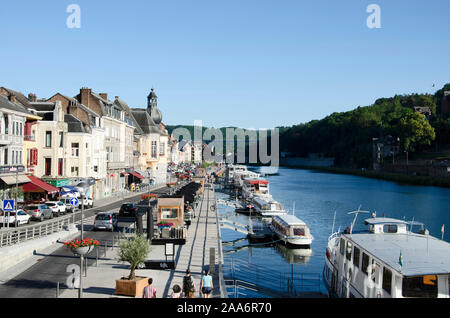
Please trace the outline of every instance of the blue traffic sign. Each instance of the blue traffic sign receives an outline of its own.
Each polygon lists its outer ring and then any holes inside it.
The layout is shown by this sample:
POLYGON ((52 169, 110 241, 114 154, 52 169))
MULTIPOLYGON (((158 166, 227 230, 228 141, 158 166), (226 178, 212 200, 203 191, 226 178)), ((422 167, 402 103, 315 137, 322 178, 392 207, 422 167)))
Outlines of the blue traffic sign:
POLYGON ((79 204, 79 200, 76 198, 72 198, 70 201, 71 205, 76 206, 79 204))
POLYGON ((15 201, 13 200, 4 200, 3 203, 3 211, 9 212, 14 211, 15 201))

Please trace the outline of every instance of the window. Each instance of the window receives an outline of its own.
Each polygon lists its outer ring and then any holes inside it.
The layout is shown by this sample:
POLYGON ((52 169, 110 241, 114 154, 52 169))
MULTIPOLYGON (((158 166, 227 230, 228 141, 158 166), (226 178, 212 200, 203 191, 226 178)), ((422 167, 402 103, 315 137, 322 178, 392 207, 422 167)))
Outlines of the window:
POLYGON ((96 172, 97 174, 98 170, 98 166, 94 166, 93 168, 94 172, 96 172))
POLYGON ((382 286, 384 290, 390 294, 391 294, 392 280, 392 273, 388 268, 384 267, 383 270, 383 282, 382 286))
POLYGON ((71 167, 71 171, 72 177, 80 176, 79 175, 79 167, 71 167))
POLYGON ((152 158, 157 158, 157 143, 156 141, 152 141, 151 146, 151 154, 152 158))
POLYGON ((62 148, 64 147, 64 134, 63 132, 59 132, 59 147, 62 148))
POLYGON ((58 160, 58 176, 63 176, 63 160, 64 159, 60 158, 58 160))
POLYGON ((23 123, 20 123, 19 136, 22 136, 23 134, 23 123))
POLYGON ((383 229, 384 233, 397 233, 398 229, 397 225, 391 225, 387 224, 389 225, 384 225, 383 229))
POLYGON ((8 163, 8 148, 5 148, 4 157, 4 164, 7 165, 8 163))
POLYGON ((47 148, 51 148, 52 144, 52 132, 50 131, 46 131, 45 146, 47 148))
POLYGON ((305 229, 303 228, 294 228, 294 236, 305 236, 305 229))
POLYGON ((404 277, 402 285, 402 297, 410 297, 419 298, 417 297, 426 298, 436 298, 438 294, 437 281, 437 275, 426 275, 428 276, 408 277, 404 277))
POLYGON ((165 150, 164 143, 160 143, 160 156, 164 156, 165 154, 165 150))
POLYGON ((161 211, 161 219, 177 219, 178 217, 178 213, 179 209, 177 208, 162 208, 161 211))
POLYGON ((110 152, 110 147, 106 147, 106 160, 109 161, 110 159, 110 154, 109 156, 110 152))
POLYGON ((340 251, 341 255, 344 255, 345 247, 345 240, 341 238, 340 241, 340 251))
POLYGON ((363 253, 362 262, 362 270, 367 276, 368 274, 369 258, 369 256, 367 254, 363 253))
POLYGON ((354 266, 358 267, 359 268, 360 253, 360 249, 359 248, 355 246, 354 249, 353 258, 353 262, 354 266))
POLYGON ((4 117, 5 125, 5 134, 9 134, 9 118, 6 114, 4 117))
POLYGON ((79 157, 79 143, 72 143, 72 157, 79 157))
POLYGON ((51 158, 45 158, 45 174, 46 176, 50 176, 51 174, 51 158))
POLYGON ((349 240, 347 243, 346 254, 346 256, 347 260, 351 261, 352 251, 352 246, 353 246, 351 242, 349 240))

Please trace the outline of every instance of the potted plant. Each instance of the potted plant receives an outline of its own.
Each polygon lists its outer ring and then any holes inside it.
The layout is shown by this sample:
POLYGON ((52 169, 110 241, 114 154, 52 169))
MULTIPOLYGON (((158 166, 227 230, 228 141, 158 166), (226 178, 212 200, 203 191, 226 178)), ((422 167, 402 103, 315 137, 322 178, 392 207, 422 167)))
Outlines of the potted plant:
POLYGON ((174 225, 175 224, 171 223, 165 221, 163 221, 157 224, 158 228, 162 229, 165 228, 170 228, 174 226, 174 225))
POLYGON ((96 246, 100 246, 100 245, 99 241, 89 238, 87 238, 82 240, 78 239, 75 239, 64 244, 66 248, 70 249, 74 254, 83 255, 85 255, 92 251, 96 246))
POLYGON ((123 277, 116 281, 116 295, 130 296, 135 297, 141 297, 143 290, 147 285, 148 278, 136 276, 135 271, 139 266, 144 265, 150 249, 150 244, 144 236, 136 234, 132 237, 124 240, 120 243, 119 256, 121 262, 125 262, 130 264, 130 273, 128 277, 123 277))

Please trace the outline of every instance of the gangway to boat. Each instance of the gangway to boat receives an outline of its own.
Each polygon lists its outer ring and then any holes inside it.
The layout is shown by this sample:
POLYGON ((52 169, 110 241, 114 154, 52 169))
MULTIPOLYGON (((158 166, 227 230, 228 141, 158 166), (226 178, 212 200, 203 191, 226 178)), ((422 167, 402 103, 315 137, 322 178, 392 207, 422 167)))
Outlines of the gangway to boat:
POLYGON ((253 231, 250 231, 249 227, 239 223, 224 219, 221 219, 221 227, 230 229, 243 234, 248 235, 254 234, 253 231))

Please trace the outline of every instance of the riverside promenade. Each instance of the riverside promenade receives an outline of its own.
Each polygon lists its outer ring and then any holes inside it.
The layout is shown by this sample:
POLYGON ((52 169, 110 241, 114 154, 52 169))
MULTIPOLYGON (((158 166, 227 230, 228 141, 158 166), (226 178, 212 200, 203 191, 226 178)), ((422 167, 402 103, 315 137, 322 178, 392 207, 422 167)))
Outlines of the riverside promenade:
MULTIPOLYGON (((226 294, 222 271, 222 256, 220 230, 217 223, 216 204, 215 195, 212 185, 207 185, 201 199, 195 210, 196 217, 189 227, 185 246, 175 246, 175 260, 176 266, 174 270, 150 270, 144 269, 136 270, 136 276, 153 278, 153 285, 157 291, 157 298, 166 298, 170 296, 173 286, 177 284, 181 287, 186 270, 189 268, 196 287, 195 297, 199 298, 201 276, 204 269, 210 267, 211 248, 214 248, 214 255, 213 282, 214 288, 211 298, 225 298, 226 294)), ((119 262, 118 251, 118 244, 106 251, 106 255, 99 260, 97 266, 89 266, 87 277, 83 277, 83 298, 130 298, 115 295, 115 280, 129 275, 129 265, 119 262)), ((165 260, 164 246, 158 245, 152 245, 151 250, 147 259, 153 261, 165 260)), ((78 290, 65 289, 60 292, 59 298, 78 298, 78 290)))

